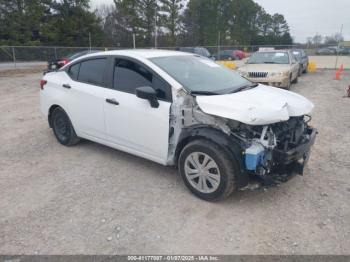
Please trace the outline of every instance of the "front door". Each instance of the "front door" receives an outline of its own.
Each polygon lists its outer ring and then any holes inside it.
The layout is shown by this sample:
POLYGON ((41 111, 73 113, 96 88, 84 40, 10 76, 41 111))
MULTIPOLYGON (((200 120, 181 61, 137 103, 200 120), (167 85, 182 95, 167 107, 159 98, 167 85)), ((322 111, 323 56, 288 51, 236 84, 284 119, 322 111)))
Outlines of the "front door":
POLYGON ((128 152, 165 164, 167 159, 168 151, 169 129, 169 114, 171 103, 171 87, 162 79, 144 66, 136 62, 124 59, 115 59, 113 71, 113 89, 106 89, 106 102, 104 106, 107 139, 116 146, 128 152), (158 108, 152 108, 148 100, 138 98, 135 94, 135 88, 143 86, 151 86, 157 91, 159 104, 158 108))

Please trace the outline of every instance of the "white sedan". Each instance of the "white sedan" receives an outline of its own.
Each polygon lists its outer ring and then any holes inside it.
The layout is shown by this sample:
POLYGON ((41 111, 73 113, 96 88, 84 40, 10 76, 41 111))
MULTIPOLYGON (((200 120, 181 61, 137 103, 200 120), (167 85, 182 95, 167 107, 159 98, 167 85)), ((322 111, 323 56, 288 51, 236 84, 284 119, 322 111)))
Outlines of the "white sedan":
POLYGON ((125 50, 94 53, 78 58, 55 72, 47 73, 41 81, 40 103, 42 112, 60 143, 66 146, 76 145, 82 137, 165 165, 176 165, 188 189, 197 196, 206 200, 218 200, 226 197, 235 190, 245 187, 252 179, 258 177, 264 184, 279 183, 297 173, 301 174, 308 159, 310 149, 315 140, 316 130, 307 125, 314 105, 304 97, 288 91, 253 83, 243 78, 237 73, 200 56, 181 52, 152 50, 125 50))

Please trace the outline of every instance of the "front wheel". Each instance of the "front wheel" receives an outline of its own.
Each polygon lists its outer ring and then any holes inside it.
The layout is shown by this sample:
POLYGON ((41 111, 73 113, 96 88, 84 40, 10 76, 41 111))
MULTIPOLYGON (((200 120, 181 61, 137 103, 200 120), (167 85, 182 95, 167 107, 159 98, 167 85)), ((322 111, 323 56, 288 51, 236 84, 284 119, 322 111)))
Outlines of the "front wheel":
POLYGON ((292 76, 290 76, 286 86, 285 88, 286 90, 290 90, 292 81, 291 78, 292 80, 292 76))
POLYGON ((301 65, 298 71, 298 76, 300 77, 302 75, 303 71, 303 67, 301 65))
POLYGON ((198 197, 204 200, 211 201, 215 201, 224 199, 230 195, 235 189, 235 175, 237 175, 239 171, 238 165, 234 158, 230 156, 230 154, 218 145, 208 140, 196 140, 185 146, 180 155, 178 162, 178 166, 179 172, 187 188, 198 197))
POLYGON ((294 84, 298 83, 298 74, 296 77, 292 82, 294 84))
POLYGON ((307 69, 309 64, 307 64, 305 68, 304 67, 303 72, 304 74, 307 73, 307 69))

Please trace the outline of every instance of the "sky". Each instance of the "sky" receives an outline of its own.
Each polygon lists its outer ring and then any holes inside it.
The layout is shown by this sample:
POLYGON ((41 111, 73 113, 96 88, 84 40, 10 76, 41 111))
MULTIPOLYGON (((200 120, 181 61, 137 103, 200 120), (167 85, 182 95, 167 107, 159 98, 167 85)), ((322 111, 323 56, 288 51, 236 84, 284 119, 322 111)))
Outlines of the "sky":
MULTIPOLYGON (((295 42, 306 42, 306 37, 313 36, 317 33, 323 36, 330 35, 340 32, 341 25, 343 24, 343 35, 346 40, 350 41, 350 0, 253 0, 262 6, 269 14, 280 13, 284 15, 290 27, 291 33, 295 42)), ((95 7, 101 4, 113 4, 113 0, 92 0, 92 6, 95 7)))

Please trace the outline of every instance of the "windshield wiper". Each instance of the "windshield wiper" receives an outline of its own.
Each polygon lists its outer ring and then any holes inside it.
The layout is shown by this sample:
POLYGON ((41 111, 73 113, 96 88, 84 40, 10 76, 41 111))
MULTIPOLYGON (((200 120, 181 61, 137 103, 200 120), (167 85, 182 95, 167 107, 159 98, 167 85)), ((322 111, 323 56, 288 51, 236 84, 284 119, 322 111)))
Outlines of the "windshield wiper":
POLYGON ((239 92, 245 90, 251 89, 256 87, 260 84, 256 83, 253 83, 249 85, 245 85, 232 91, 233 92, 228 92, 230 93, 234 93, 239 92))
POLYGON ((210 91, 203 91, 197 90, 199 91, 194 90, 196 91, 191 91, 190 94, 193 95, 219 95, 218 93, 210 91))
POLYGON ((280 63, 269 61, 265 62, 263 63, 265 64, 278 64, 280 63))

